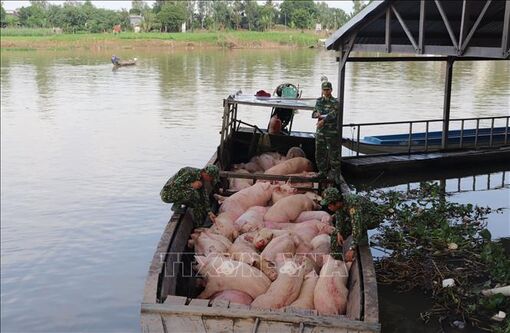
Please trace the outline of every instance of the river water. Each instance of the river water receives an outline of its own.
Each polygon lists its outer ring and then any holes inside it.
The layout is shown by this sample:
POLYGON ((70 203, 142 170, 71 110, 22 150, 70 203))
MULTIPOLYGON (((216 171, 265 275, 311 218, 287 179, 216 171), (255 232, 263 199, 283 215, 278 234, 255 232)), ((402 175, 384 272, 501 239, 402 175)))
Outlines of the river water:
MULTIPOLYGON (((337 86, 337 66, 334 53, 311 49, 257 50, 143 50, 123 49, 116 52, 121 58, 138 57, 138 66, 112 71, 109 51, 1 51, 1 332, 139 332, 139 309, 146 272, 158 241, 171 212, 168 205, 161 202, 158 193, 168 177, 184 166, 202 166, 211 156, 219 142, 223 98, 239 89, 251 94, 261 89, 271 92, 279 83, 290 82, 300 85, 304 97, 317 97, 320 92, 320 76, 325 75, 337 86)), ((444 63, 426 63, 390 63, 348 64, 346 78, 346 122, 360 122, 442 118, 444 63)), ((500 62, 455 63, 451 118, 508 115, 510 107, 510 63, 500 62)), ((470 201, 509 207, 508 173, 502 187, 468 196, 470 201), (489 192, 498 200, 490 200, 489 192)), ((508 212, 489 226, 496 237, 510 236, 508 212)), ((267 109, 253 108, 246 111, 243 119, 266 126, 268 118, 267 109)), ((306 113, 296 117, 295 129, 313 130, 314 123, 306 113)))

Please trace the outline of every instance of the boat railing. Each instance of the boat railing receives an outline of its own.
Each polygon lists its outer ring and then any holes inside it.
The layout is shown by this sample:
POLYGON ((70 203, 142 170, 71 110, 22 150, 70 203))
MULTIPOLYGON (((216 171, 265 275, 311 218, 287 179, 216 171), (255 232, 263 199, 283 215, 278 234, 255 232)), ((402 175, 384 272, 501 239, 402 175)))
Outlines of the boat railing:
MULTIPOLYGON (((446 151, 449 149, 461 149, 466 148, 466 127, 470 124, 474 125, 474 143, 468 148, 477 150, 482 147, 497 147, 509 145, 509 124, 510 116, 494 116, 490 117, 478 117, 449 119, 449 126, 450 130, 459 130, 459 142, 454 145, 448 146, 448 133, 441 138, 442 150, 446 151), (503 126, 503 123, 505 128, 504 133, 498 133, 498 135, 503 135, 504 139, 494 143, 494 137, 495 135, 494 130, 496 126, 503 126), (489 141, 485 144, 481 144, 479 139, 482 135, 486 138, 487 132, 480 133, 482 128, 489 128, 489 141), (488 123, 487 127, 481 127, 488 123)), ((420 151, 425 152, 430 152, 429 136, 432 130, 431 127, 435 127, 441 130, 443 123, 443 119, 430 119, 428 120, 417 120, 405 121, 383 122, 357 123, 344 124, 343 127, 352 129, 352 140, 355 146, 354 151, 356 152, 356 156, 360 156, 360 144, 362 128, 366 134, 368 127, 377 127, 380 132, 380 126, 390 126, 401 125, 407 127, 407 140, 403 140, 403 145, 407 145, 407 153, 420 151), (416 143, 413 139, 413 133, 424 133, 423 144, 416 143)), ((470 133, 469 137, 473 137, 470 133)))

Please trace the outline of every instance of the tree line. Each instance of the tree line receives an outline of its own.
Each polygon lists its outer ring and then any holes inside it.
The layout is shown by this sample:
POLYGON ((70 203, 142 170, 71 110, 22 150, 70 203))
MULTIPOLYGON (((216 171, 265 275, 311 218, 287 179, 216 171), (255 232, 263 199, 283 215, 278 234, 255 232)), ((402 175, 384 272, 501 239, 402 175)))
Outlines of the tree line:
POLYGON ((336 30, 363 8, 371 1, 353 0, 354 9, 352 13, 348 14, 341 9, 328 7, 327 2, 316 3, 312 0, 285 0, 277 5, 272 0, 268 0, 260 6, 255 0, 239 0, 229 1, 223 0, 205 1, 197 0, 173 1, 157 0, 151 7, 144 0, 133 0, 131 10, 112 10, 95 7, 90 0, 82 1, 68 0, 59 5, 51 4, 47 1, 31 0, 29 7, 21 7, 15 15, 8 15, 1 4, 1 27, 51 28, 59 28, 68 33, 83 32, 97 33, 111 31, 114 25, 121 25, 123 30, 131 30, 130 16, 139 14, 143 18, 140 25, 141 30, 146 32, 155 31, 173 32, 180 31, 182 24, 186 23, 187 30, 241 30, 264 31, 282 27, 297 29, 313 29, 318 22, 323 29, 336 30))

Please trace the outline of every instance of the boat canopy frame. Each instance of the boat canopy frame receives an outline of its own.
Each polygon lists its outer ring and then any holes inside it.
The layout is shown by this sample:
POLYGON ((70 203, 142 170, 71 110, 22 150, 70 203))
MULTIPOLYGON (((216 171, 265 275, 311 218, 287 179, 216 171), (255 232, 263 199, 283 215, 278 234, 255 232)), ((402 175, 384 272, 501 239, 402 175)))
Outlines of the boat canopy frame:
POLYGON ((338 91, 339 111, 337 121, 339 140, 342 140, 344 109, 345 71, 347 62, 424 61, 446 61, 443 110, 442 150, 447 150, 453 68, 454 61, 497 60, 510 60, 510 0, 499 1, 487 0, 385 0, 371 3, 329 38, 325 43, 326 49, 338 51, 338 91), (351 51, 366 52, 381 52, 389 54, 399 54, 399 56, 367 57, 350 57, 351 51), (400 56, 403 54, 414 54, 414 56, 400 56))

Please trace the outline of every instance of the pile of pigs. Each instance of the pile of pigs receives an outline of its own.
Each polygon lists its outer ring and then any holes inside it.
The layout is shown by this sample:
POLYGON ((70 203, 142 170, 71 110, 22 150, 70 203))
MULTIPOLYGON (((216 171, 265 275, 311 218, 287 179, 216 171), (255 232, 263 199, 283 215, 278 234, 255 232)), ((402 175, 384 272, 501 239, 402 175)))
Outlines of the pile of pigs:
MULTIPOLYGON (((334 259, 330 254, 332 226, 332 218, 326 211, 321 211, 317 201, 321 198, 311 192, 300 193, 288 184, 276 184, 258 181, 254 185, 240 182, 233 184, 240 187, 239 191, 229 197, 215 196, 221 206, 211 228, 196 228, 187 244, 195 249, 196 271, 204 278, 205 288, 198 298, 226 300, 235 303, 250 305, 255 308, 278 309, 288 307, 315 310, 321 315, 332 315, 345 314, 348 294, 348 266, 342 261, 334 259)), ((291 156, 303 150, 292 148, 285 158, 277 153, 259 155, 248 163, 235 166, 237 170, 283 175, 308 173, 313 170, 311 162, 302 156, 291 156)))

